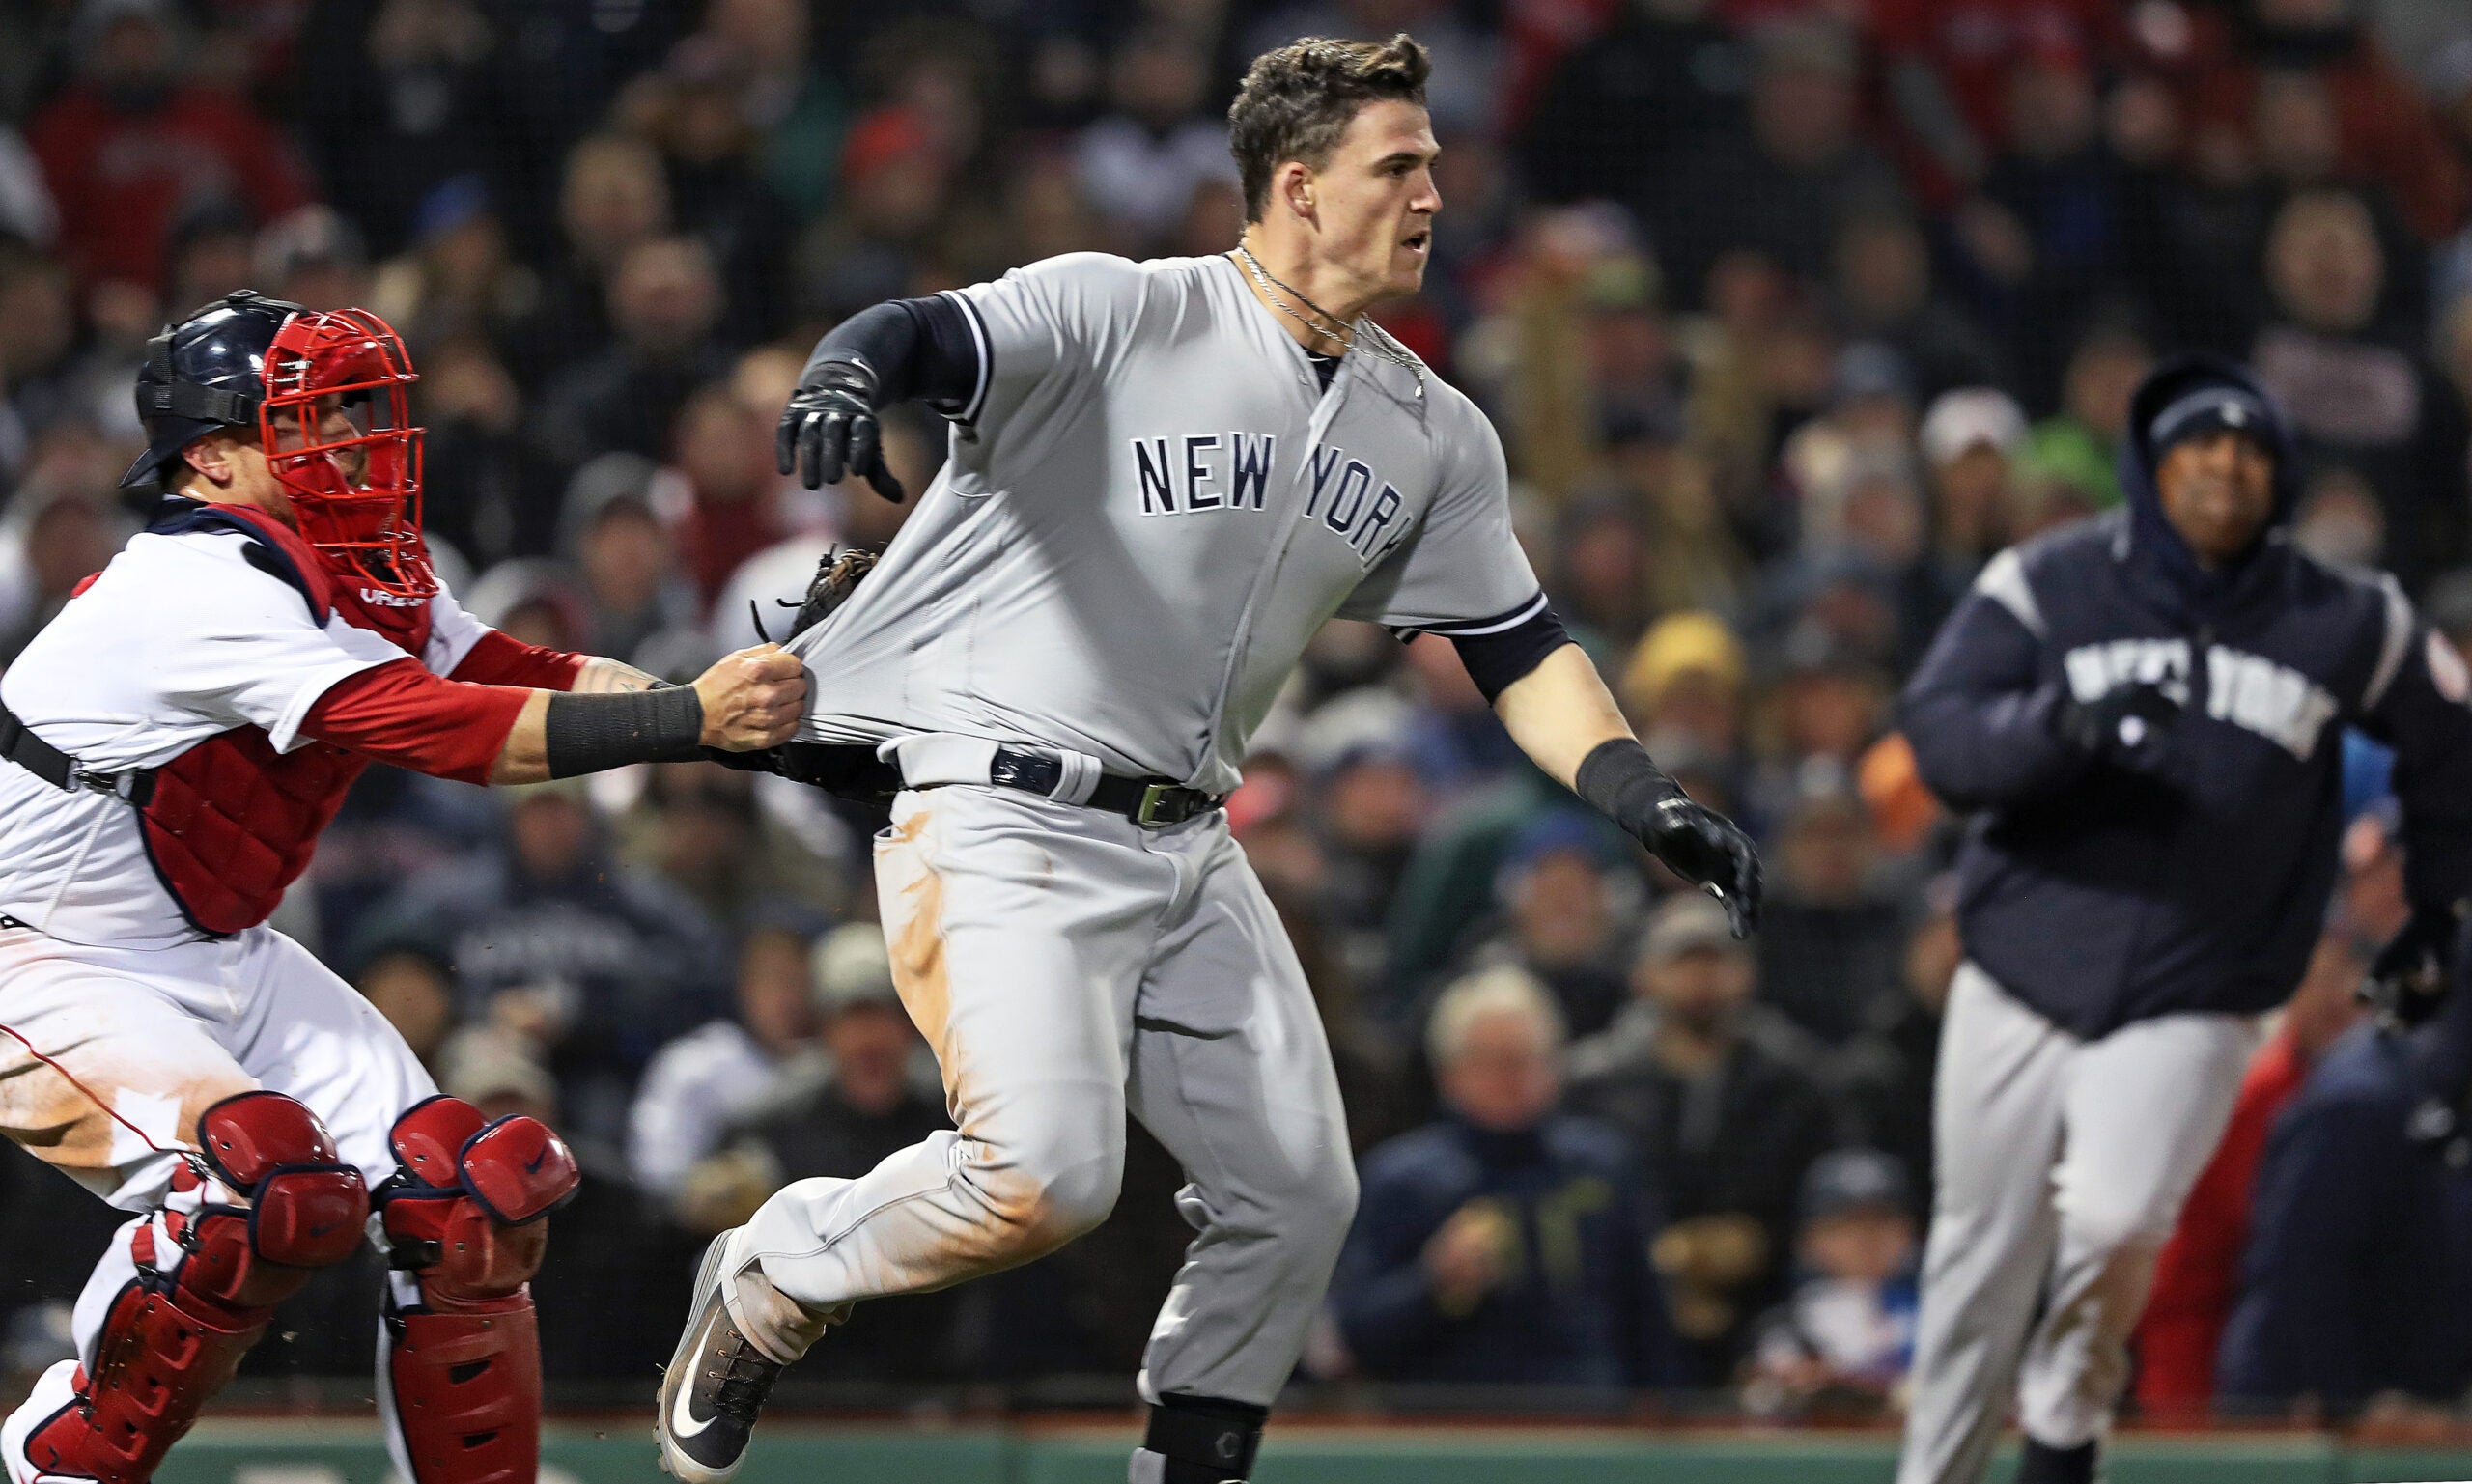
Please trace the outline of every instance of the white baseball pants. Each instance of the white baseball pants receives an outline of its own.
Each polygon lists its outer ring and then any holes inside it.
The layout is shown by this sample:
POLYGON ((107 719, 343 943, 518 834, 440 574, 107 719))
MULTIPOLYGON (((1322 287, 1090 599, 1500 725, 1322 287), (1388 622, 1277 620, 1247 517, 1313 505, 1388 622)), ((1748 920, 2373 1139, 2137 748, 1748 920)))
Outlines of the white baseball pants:
POLYGON ((941 1287, 1035 1259, 1094 1227, 1110 1213, 1118 1191, 1128 1109, 1180 1160, 1189 1179, 1178 1205, 1196 1234, 1148 1344, 1140 1389, 1271 1404, 1296 1363, 1354 1211, 1357 1188, 1334 1075, 1311 993, 1271 904, 1218 812, 1161 830, 1099 810, 982 784, 903 792, 876 852, 878 883, 897 986, 909 1013, 939 1057, 956 1132, 939 1134, 857 1178, 798 1181, 770 1198, 732 1246, 732 1256, 810 1310, 941 1287))
MULTIPOLYGON (((118 1208, 141 1213, 162 1204, 181 1148, 194 1149, 197 1114, 225 1098, 262 1086, 290 1095, 313 1110, 336 1140, 341 1160, 358 1168, 373 1190, 398 1167, 386 1137, 398 1115, 436 1088, 398 1033, 368 1001, 293 939, 263 925, 224 939, 143 950, 76 946, 23 928, 0 929, 0 1131, 118 1208)), ((81 1358, 88 1363, 112 1299, 134 1274, 126 1226, 106 1249, 74 1310, 74 1330, 81 1358)))
POLYGON ((2142 1312, 2159 1250, 2226 1127, 2260 1033, 2260 1017, 2180 1013, 2131 1023, 2097 1041, 2083 1042, 2022 1004, 1970 961, 1952 980, 1940 1045, 1934 1112, 1937 1193, 1928 1241, 1907 1425, 1896 1484, 1975 1484, 1983 1477, 2013 1385, 2025 1432, 2052 1447, 2070 1448, 2102 1436, 2128 1377, 2127 1339, 2142 1312))

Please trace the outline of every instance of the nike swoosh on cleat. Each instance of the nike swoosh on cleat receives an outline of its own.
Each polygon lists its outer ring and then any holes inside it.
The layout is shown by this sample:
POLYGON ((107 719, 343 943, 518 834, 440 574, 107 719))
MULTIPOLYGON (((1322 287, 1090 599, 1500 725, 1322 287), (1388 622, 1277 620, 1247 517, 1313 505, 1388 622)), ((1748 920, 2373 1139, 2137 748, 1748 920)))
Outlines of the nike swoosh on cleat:
POLYGON ((671 1409, 668 1423, 671 1436, 682 1439, 691 1439, 698 1436, 708 1428, 713 1418, 695 1419, 691 1413, 691 1399, 694 1378, 691 1371, 682 1381, 671 1409))
POLYGON ((546 1160, 549 1148, 546 1144, 524 1166, 526 1173, 538 1173, 546 1160))

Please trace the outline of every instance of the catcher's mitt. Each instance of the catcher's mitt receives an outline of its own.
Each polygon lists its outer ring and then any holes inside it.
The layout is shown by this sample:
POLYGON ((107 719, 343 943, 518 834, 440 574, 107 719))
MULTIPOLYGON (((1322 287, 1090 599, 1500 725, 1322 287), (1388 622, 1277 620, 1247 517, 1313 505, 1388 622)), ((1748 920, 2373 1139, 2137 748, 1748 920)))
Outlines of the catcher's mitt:
POLYGON ((857 584, 877 564, 876 554, 854 547, 827 551, 792 621, 792 636, 811 629, 846 602, 857 584))

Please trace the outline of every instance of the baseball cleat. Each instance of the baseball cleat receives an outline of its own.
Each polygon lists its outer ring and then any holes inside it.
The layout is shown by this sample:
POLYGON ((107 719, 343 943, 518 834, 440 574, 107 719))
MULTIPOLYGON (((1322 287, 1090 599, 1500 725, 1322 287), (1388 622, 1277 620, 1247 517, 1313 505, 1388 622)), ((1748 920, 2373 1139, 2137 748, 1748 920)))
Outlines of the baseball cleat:
POLYGON ((726 1256, 735 1230, 718 1235, 707 1247, 695 1283, 695 1303, 683 1335, 665 1372, 659 1397, 658 1432, 662 1469, 688 1484, 723 1484, 737 1473, 758 1414, 787 1362, 774 1358, 749 1339, 730 1304, 731 1290, 744 1286, 761 1287, 763 1293, 742 1295, 742 1302, 764 1302, 776 1316, 796 1316, 780 1327, 801 1352, 825 1328, 824 1321, 811 1319, 756 1275, 741 1276, 726 1256))

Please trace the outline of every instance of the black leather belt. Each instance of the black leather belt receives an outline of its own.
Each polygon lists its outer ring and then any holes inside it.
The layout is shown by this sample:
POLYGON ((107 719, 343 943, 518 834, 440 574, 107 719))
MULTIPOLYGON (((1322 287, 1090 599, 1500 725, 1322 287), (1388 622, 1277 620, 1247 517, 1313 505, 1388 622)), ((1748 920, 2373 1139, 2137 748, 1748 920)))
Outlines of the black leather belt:
MULTIPOLYGON (((1135 778, 1103 774, 1083 804, 1122 816, 1144 827, 1164 827, 1184 823, 1220 807, 1223 798, 1162 778, 1135 778)), ((1051 756, 998 746, 990 767, 988 782, 1052 798, 1063 775, 1063 762, 1051 756)))
POLYGON ((0 756, 19 765, 56 788, 70 792, 82 790, 114 795, 141 808, 150 801, 155 782, 155 770, 135 770, 119 773, 89 772, 78 761, 43 741, 4 706, 0 706, 0 756))
MULTIPOLYGON (((869 744, 791 743, 781 748, 780 773, 844 797, 879 804, 906 787, 896 767, 879 759, 869 744)), ((1224 798, 1166 779, 1103 775, 1082 805, 1116 814, 1146 827, 1164 827, 1187 822, 1220 807, 1224 798)), ((1052 798, 1063 775, 1063 765, 1056 757, 1007 747, 997 747, 989 770, 988 783, 1052 798)))

